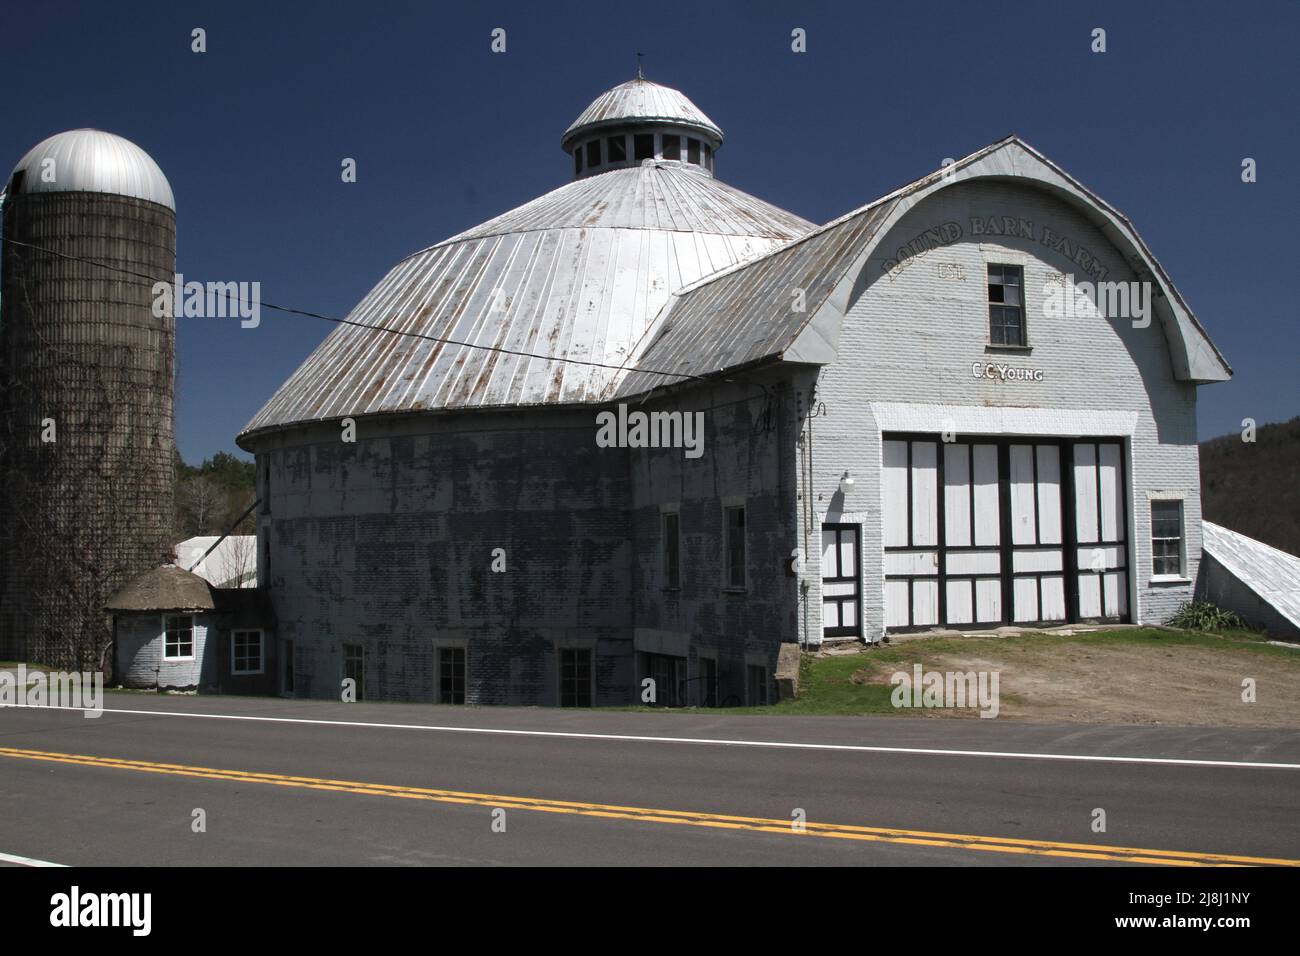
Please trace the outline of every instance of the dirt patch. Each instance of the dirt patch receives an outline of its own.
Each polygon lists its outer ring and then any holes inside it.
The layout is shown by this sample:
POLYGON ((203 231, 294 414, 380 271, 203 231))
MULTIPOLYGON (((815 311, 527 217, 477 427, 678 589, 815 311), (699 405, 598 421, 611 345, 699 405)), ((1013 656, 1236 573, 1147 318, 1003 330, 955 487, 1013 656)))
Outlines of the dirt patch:
MULTIPOLYGON (((914 658, 905 665, 884 664, 856 671, 850 679, 855 683, 888 684, 891 673, 921 663, 927 671, 998 671, 1000 686, 1000 716, 1028 720, 1100 723, 1237 726, 1300 728, 1300 651, 1292 659, 1240 649, 1112 644, 1087 645, 1076 640, 1042 637, 1032 641, 998 644, 982 640, 967 653, 928 653, 918 641, 914 658), (1256 702, 1242 702, 1243 680, 1254 679, 1256 702)), ((930 709, 929 716, 976 717, 975 710, 930 709)))

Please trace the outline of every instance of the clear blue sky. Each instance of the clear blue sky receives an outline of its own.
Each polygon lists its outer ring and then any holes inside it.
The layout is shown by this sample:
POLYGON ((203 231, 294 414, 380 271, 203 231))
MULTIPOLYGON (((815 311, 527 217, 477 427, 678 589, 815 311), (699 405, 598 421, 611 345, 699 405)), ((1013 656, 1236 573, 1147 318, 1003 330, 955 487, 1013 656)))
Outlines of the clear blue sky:
MULTIPOLYGON (((716 164, 720 179, 820 223, 1012 132, 1017 132, 1129 216, 1235 369, 1235 381, 1200 389, 1201 437, 1238 430, 1242 418, 1279 422, 1300 413, 1300 310, 1297 305, 1300 126, 1298 122, 1300 3, 886 3, 702 2, 604 3, 223 3, 6 3, 0 15, 0 55, 6 87, 0 137, 10 165, 42 137, 88 125, 118 133, 146 148, 168 175, 178 201, 178 267, 188 278, 261 282, 264 300, 342 317, 398 259, 569 181, 572 166, 558 146, 561 132, 597 93, 634 75, 636 50, 644 52, 647 77, 684 91, 727 132, 716 164), (1240 183, 1240 162, 1247 155, 1258 161, 1258 183, 1240 183), (342 157, 358 159, 358 183, 340 182, 342 157), (1088 51, 1093 27, 1107 29, 1108 53, 1088 51), (789 51, 793 27, 807 29, 808 53, 789 51), (207 30, 208 53, 190 52, 190 30, 207 30), (507 53, 489 51, 494 27, 507 29, 507 53)), ((178 442, 188 462, 234 447, 233 437, 332 326, 265 311, 261 328, 246 331, 230 320, 181 319, 178 339, 178 442)))

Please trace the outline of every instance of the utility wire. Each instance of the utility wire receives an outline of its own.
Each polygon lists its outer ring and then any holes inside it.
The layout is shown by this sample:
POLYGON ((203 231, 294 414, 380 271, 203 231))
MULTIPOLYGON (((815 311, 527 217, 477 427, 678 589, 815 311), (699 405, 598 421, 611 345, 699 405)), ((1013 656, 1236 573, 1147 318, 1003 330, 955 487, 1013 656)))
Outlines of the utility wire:
MULTIPOLYGON (((263 301, 260 306, 276 311, 358 328, 438 343, 554 362, 618 370, 627 369, 626 363, 614 364, 549 355, 468 342, 416 332, 371 325, 357 321, 279 305, 263 301)), ((159 282, 174 283, 174 277, 161 278, 88 258, 63 253, 37 245, 12 239, 5 239, 4 243, 23 247, 64 259, 88 264, 111 271, 143 279, 153 283, 159 282)), ((682 372, 673 372, 635 367, 634 372, 680 379, 709 381, 703 376, 682 372)), ((235 297, 232 293, 222 292, 227 301, 235 297)), ((243 299, 237 300, 242 305, 243 299)))

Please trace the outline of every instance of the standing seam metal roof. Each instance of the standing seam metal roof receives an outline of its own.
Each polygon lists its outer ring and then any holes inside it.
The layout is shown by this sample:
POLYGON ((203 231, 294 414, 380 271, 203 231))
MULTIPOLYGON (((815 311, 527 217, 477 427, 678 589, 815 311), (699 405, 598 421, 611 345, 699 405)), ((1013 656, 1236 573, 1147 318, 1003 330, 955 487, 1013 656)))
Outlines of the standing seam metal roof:
POLYGON ((590 104, 569 127, 562 138, 562 144, 566 147, 586 129, 592 127, 642 123, 663 123, 697 128, 709 134, 720 144, 723 139, 723 131, 687 97, 679 91, 641 78, 637 78, 619 85, 603 93, 590 104))
POLYGON ((271 427, 357 415, 439 409, 597 401, 615 381, 674 289, 763 253, 812 228, 811 224, 679 163, 655 162, 575 181, 517 209, 399 262, 347 317, 372 329, 342 324, 330 334, 245 428, 244 434, 271 427), (491 350, 505 349, 607 364, 606 368, 491 350), (390 333, 388 329, 459 341, 461 345, 390 333))
POLYGON ((93 129, 77 129, 54 135, 37 144, 23 156, 10 175, 24 171, 21 193, 54 192, 94 192, 139 198, 163 205, 175 211, 174 197, 168 181, 154 160, 137 145, 115 134, 93 129), (52 178, 43 175, 48 167, 52 178), (44 166, 47 159, 53 161, 49 167, 44 166))

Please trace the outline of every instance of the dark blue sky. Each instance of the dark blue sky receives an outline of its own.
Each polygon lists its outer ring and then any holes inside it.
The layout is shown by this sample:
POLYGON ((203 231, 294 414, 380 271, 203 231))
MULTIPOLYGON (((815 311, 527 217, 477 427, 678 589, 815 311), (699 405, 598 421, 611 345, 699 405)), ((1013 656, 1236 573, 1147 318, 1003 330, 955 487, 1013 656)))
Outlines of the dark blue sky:
MULTIPOLYGON (((343 317, 396 260, 569 181, 571 168, 558 143, 565 126, 600 92, 635 75, 635 51, 644 51, 647 77, 685 91, 728 135, 716 162, 720 179, 819 223, 828 220, 1013 131, 1019 134, 1129 216, 1235 369, 1235 381, 1200 389, 1201 437, 1237 430, 1242 417, 1278 422, 1300 413, 1300 322, 1295 291, 1300 183, 1297 178, 1300 4, 1276 3, 678 3, 223 3, 6 4, 0 15, 0 57, 7 85, 0 135, 10 165, 42 137, 89 125, 121 134, 149 151, 170 179, 178 204, 178 267, 188 278, 262 282, 263 300, 343 317), (340 182, 342 157, 358 159, 358 183, 340 182), (207 29, 208 53, 190 53, 190 30, 207 29), (790 31, 807 29, 808 53, 790 53, 790 31), (1090 31, 1107 29, 1108 53, 1090 53, 1090 31), (1240 182, 1241 159, 1258 160, 1258 183, 1240 182), (489 52, 494 27, 507 29, 507 53, 489 52)), ((230 320, 180 319, 178 374, 178 442, 188 462, 234 447, 233 437, 332 326, 264 310, 262 327, 246 331, 230 320)))

